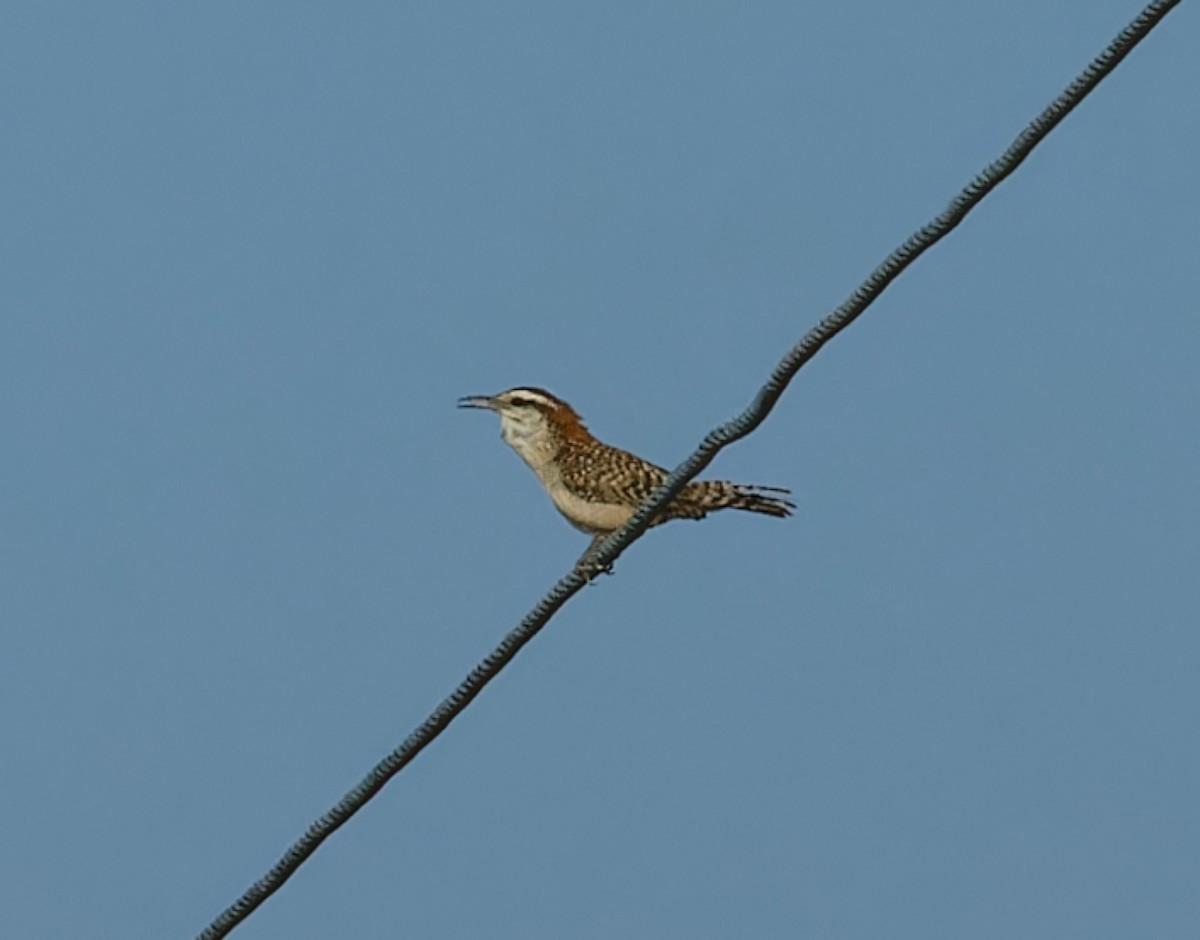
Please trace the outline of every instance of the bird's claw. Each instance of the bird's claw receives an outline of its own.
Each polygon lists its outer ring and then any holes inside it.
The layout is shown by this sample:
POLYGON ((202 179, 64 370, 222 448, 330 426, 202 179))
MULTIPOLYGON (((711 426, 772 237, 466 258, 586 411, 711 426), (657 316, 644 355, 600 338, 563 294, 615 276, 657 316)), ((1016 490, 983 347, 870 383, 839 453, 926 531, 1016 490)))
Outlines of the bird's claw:
POLYGON ((611 575, 615 572, 612 563, 601 565, 594 561, 582 558, 575 568, 579 573, 583 575, 588 583, 593 583, 598 576, 603 575, 611 575))

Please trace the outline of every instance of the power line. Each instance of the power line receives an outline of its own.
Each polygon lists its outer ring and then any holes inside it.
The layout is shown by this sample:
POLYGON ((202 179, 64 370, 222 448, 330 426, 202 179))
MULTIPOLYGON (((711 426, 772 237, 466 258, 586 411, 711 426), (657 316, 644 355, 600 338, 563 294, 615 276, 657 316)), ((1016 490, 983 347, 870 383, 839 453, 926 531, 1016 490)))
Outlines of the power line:
MULTIPOLYGON (((847 327, 918 257, 952 231, 991 191, 1016 170, 1037 145, 1150 33, 1181 0, 1152 1, 1012 143, 1003 154, 972 179, 939 215, 916 232, 886 258, 847 299, 813 328, 786 354, 745 411, 706 435, 696 451, 673 471, 663 485, 622 529, 610 536, 594 558, 599 567, 613 563, 628 546, 645 532, 651 519, 726 446, 747 436, 764 421, 795 375, 825 344, 847 327)), ((200 934, 198 940, 217 940, 231 932, 289 879, 323 842, 354 815, 429 744, 433 741, 587 581, 584 575, 575 570, 566 575, 400 746, 376 765, 357 786, 347 793, 336 805, 311 824, 278 862, 200 934)))

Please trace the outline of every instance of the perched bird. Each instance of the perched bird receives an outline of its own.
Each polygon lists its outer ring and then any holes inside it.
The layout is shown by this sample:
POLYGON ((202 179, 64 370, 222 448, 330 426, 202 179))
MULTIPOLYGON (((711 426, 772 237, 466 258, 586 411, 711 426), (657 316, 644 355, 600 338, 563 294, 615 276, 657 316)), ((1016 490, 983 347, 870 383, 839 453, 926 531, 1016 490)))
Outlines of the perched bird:
MULTIPOLYGON (((493 396, 472 396, 459 399, 459 407, 489 409, 499 414, 502 437, 534 472, 559 511, 573 526, 594 537, 578 564, 589 568, 591 558, 606 537, 624 525, 651 493, 667 479, 669 472, 628 452, 599 442, 585 427, 576 411, 567 403, 541 388, 517 387, 493 396)), ((673 519, 700 519, 713 511, 730 508, 786 518, 796 506, 786 498, 788 489, 738 484, 722 481, 696 481, 688 483, 652 524, 657 525, 673 519)))

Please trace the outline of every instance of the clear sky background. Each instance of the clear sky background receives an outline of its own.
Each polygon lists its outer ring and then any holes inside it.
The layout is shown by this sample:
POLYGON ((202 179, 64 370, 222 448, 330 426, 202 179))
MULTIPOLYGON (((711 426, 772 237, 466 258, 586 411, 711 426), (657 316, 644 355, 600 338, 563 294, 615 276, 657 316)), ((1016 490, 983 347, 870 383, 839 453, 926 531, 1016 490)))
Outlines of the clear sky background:
MULTIPOLYGON (((599 437, 674 467, 713 425, 743 408, 782 353, 1004 146, 1140 9, 1137 0, 981 3, 49 3, 10 0, 0 8, 0 915, 6 937, 188 937, 201 930, 432 708, 564 573, 587 543, 558 516, 487 414, 456 411, 457 396, 541 384, 576 405, 599 437)), ((788 522, 736 513, 654 530, 569 605, 466 714, 236 933, 240 938, 479 937, 1193 938, 1200 935, 1200 307, 1195 293, 1200 252, 1200 16, 1184 3, 1009 181, 801 374, 762 429, 720 457, 708 475, 794 488, 800 511, 788 522)))

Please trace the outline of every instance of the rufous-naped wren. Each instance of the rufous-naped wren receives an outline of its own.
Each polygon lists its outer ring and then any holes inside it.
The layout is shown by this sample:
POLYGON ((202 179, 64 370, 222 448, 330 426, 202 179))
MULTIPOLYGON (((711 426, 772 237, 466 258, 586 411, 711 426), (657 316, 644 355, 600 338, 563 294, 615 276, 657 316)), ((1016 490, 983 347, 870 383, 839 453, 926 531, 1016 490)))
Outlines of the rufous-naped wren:
MULTIPOLYGON (((604 539, 623 526, 646 499, 669 476, 666 470, 623 450, 601 443, 587 430, 576 411, 565 402, 541 388, 517 387, 493 396, 472 396, 459 399, 459 407, 489 409, 499 414, 502 439, 512 447, 537 476, 558 510, 573 526, 594 537, 578 564, 586 567, 604 539)), ((716 510, 731 508, 786 518, 795 507, 784 488, 736 484, 723 481, 689 482, 654 522, 653 526, 675 519, 699 519, 716 510)))

